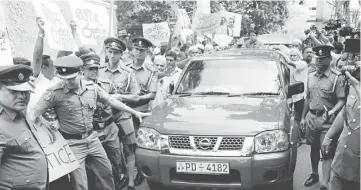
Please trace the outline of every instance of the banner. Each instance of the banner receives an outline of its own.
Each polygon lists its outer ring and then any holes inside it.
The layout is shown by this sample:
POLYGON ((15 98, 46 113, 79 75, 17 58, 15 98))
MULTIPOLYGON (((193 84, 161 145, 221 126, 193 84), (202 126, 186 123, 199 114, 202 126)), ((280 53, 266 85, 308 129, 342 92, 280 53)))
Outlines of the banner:
POLYGON ((240 36, 242 17, 242 15, 230 12, 223 11, 219 11, 222 16, 222 18, 219 29, 217 29, 216 33, 219 34, 227 35, 231 37, 238 37, 240 36))
POLYGON ((204 14, 200 13, 196 13, 193 23, 192 28, 194 31, 201 32, 212 32, 219 28, 221 22, 221 18, 222 18, 220 13, 204 14))
POLYGON ((163 43, 168 43, 170 35, 170 31, 167 22, 160 22, 162 23, 143 24, 143 36, 149 40, 154 44, 157 46, 159 46, 163 43))
POLYGON ((69 3, 73 19, 77 24, 77 33, 82 44, 87 45, 102 46, 105 40, 109 35, 110 16, 109 15, 106 8, 102 6, 80 0, 70 0, 69 3))
POLYGON ((5 21, 5 17, 3 9, 0 2, 0 58, 1 56, 0 66, 13 65, 13 61, 11 49, 10 44, 7 33, 6 28, 5 21))
POLYGON ((73 51, 77 49, 77 46, 73 37, 71 31, 69 24, 65 20, 61 12, 59 7, 53 2, 49 1, 43 1, 33 0, 33 3, 37 16, 39 16, 43 19, 45 23, 44 28, 48 45, 53 49, 58 50, 73 51))
POLYGON ((48 162, 49 176, 49 181, 51 182, 73 171, 79 167, 79 164, 74 154, 67 143, 67 142, 62 136, 59 131, 55 131, 48 128, 49 124, 44 118, 40 117, 35 121, 35 130, 32 130, 38 138, 39 142, 43 149, 47 157, 48 162))

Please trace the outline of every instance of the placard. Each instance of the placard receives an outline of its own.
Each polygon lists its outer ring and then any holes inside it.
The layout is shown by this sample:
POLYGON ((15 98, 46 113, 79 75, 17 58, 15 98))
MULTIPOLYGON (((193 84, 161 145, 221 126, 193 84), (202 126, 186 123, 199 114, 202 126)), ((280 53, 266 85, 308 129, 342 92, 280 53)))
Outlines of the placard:
POLYGON ((212 32, 219 28, 221 22, 221 18, 222 18, 220 13, 205 14, 201 13, 196 13, 196 15, 194 19, 192 27, 194 31, 201 32, 212 32))
POLYGON ((216 33, 219 34, 227 35, 231 37, 238 37, 240 36, 242 17, 242 15, 230 12, 222 11, 220 11, 220 13, 222 16, 222 17, 219 29, 217 29, 216 33))
POLYGON ((79 167, 79 164, 74 153, 73 153, 66 140, 62 136, 59 131, 55 131, 48 128, 49 124, 43 117, 36 118, 35 126, 35 130, 33 130, 38 139, 41 146, 42 146, 45 153, 47 157, 48 162, 49 176, 49 181, 51 182, 73 171, 79 167))
POLYGON ((169 27, 167 22, 159 22, 161 23, 143 24, 143 36, 149 40, 154 44, 158 46, 159 46, 163 43, 167 43, 169 41, 170 33, 169 27))
POLYGON ((45 1, 33 0, 33 3, 37 16, 39 16, 43 19, 45 23, 44 28, 48 45, 53 49, 58 50, 73 51, 77 49, 76 43, 71 33, 71 30, 69 25, 65 20, 61 12, 59 7, 53 2, 49 1, 45 1))
POLYGON ((82 44, 87 45, 102 46, 105 40, 109 35, 110 16, 109 15, 106 8, 102 6, 81 0, 70 0, 69 3, 73 19, 77 24, 77 33, 82 44))

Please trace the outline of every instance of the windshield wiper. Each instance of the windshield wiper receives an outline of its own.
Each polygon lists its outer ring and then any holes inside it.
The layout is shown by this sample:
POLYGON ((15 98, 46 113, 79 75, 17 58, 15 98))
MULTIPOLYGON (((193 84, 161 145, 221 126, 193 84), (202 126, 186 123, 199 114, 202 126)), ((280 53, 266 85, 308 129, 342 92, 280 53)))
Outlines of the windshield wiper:
POLYGON ((234 97, 241 96, 254 95, 258 96, 263 95, 279 95, 279 93, 267 92, 253 92, 251 93, 234 94, 231 94, 227 96, 230 97, 234 97))

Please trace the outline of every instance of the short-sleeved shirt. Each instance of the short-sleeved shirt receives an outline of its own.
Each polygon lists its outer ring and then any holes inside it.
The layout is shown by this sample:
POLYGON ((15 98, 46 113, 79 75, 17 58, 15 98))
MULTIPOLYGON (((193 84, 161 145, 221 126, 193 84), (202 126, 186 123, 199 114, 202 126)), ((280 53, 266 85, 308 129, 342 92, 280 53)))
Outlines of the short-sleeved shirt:
MULTIPOLYGON (((139 67, 135 67, 132 62, 130 62, 125 65, 127 66, 134 71, 136 79, 137 82, 140 89, 140 95, 144 95, 152 92, 156 93, 158 89, 158 74, 156 70, 152 66, 147 63, 143 63, 143 65, 139 67)), ((149 110, 149 102, 146 103, 140 106, 135 107, 136 110, 141 111, 145 111, 149 110)))
MULTIPOLYGON (((297 82, 303 82, 306 88, 307 83, 307 79, 308 71, 307 63, 303 61, 299 61, 295 62, 295 67, 290 66, 290 82, 291 84, 297 82)), ((305 95, 304 91, 303 93, 292 95, 293 102, 296 102, 302 99, 304 99, 305 95)))
MULTIPOLYGON (((109 66, 100 70, 99 73, 100 78, 110 80, 110 82, 112 82, 115 87, 116 93, 123 94, 139 94, 140 90, 138 85, 136 81, 135 73, 129 68, 124 65, 124 63, 119 63, 119 67, 115 70, 113 71, 109 69, 109 66)), ((113 109, 112 111, 115 119, 126 119, 131 117, 130 113, 113 109)))
MULTIPOLYGON (((112 108, 107 104, 101 103, 103 102, 98 101, 97 103, 95 112, 93 118, 95 122, 103 123, 107 121, 113 116, 112 112, 112 108)), ((108 80, 104 79, 98 79, 96 82, 96 84, 109 94, 115 94, 116 92, 115 85, 114 87, 113 83, 108 80)))
POLYGON ((0 106, 0 163, 0 189, 14 189, 19 188, 40 189, 45 188, 47 180, 47 159, 41 147, 37 138, 33 133, 32 128, 25 119, 15 112, 9 111, 0 106))
POLYGON ((318 72, 320 71, 315 71, 309 74, 307 80, 308 84, 307 87, 306 94, 310 101, 309 106, 311 110, 325 111, 324 106, 330 111, 337 103, 341 98, 346 98, 345 83, 345 77, 338 71, 332 68, 330 68, 323 73, 318 72))
POLYGON ((98 86, 91 81, 87 81, 81 78, 80 82, 80 86, 77 92, 68 88, 66 86, 64 81, 53 87, 47 90, 47 91, 37 104, 34 111, 35 115, 43 114, 47 108, 54 108, 58 120, 60 125, 60 131, 70 134, 83 134, 88 132, 93 129, 93 117, 96 107, 97 100, 106 104, 111 96, 98 86))
POLYGON ((348 96, 346 105, 342 111, 344 121, 345 119, 343 130, 340 136, 335 156, 331 167, 334 172, 343 179, 360 183, 360 101, 357 97, 354 87, 350 87, 350 91, 348 96))

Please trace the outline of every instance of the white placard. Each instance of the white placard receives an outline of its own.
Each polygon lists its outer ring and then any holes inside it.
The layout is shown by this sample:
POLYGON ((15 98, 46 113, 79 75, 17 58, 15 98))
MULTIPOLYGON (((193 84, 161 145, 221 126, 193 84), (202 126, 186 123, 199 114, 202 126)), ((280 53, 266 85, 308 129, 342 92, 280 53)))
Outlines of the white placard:
POLYGON ((169 27, 167 22, 161 22, 159 23, 143 24, 143 36, 149 40, 154 44, 158 46, 159 46, 163 43, 167 43, 169 41, 170 33, 169 27))

